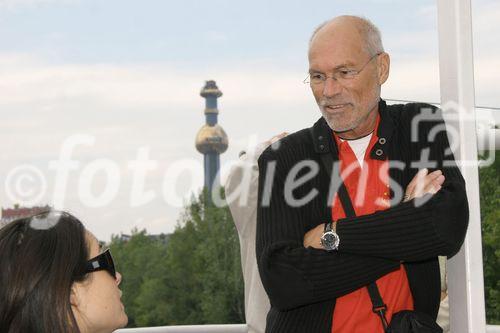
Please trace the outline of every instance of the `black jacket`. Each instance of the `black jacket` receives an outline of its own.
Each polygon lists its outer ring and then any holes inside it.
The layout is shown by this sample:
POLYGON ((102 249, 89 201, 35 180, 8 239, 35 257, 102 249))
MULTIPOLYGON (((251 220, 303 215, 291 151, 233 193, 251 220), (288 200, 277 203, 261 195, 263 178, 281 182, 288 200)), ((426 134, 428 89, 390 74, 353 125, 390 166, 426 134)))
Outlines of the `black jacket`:
POLYGON ((341 241, 338 251, 332 252, 303 247, 304 233, 318 225, 331 220, 331 203, 328 197, 330 179, 321 163, 320 154, 329 153, 338 159, 337 149, 330 129, 322 117, 311 128, 299 131, 280 140, 279 148, 272 146, 265 150, 259 159, 259 194, 256 249, 259 270, 264 287, 270 298, 271 308, 268 314, 266 332, 312 332, 331 333, 332 316, 336 298, 356 290, 397 269, 403 260, 416 310, 424 312, 436 318, 440 301, 440 277, 437 255, 450 257, 458 252, 464 240, 468 222, 468 207, 464 181, 451 153, 440 110, 426 104, 387 105, 382 99, 379 104, 380 122, 377 134, 379 139, 370 153, 370 158, 390 160, 389 178, 400 186, 391 185, 392 198, 401 198, 388 209, 363 216, 341 219, 336 227, 341 241), (415 199, 401 204, 402 194, 417 171, 424 167, 442 170, 445 178, 442 189, 422 205, 415 205, 415 199), (299 169, 296 178, 303 177, 309 180, 289 192, 284 186, 289 171, 300 161, 320 166, 315 175, 313 166, 299 169), (291 194, 296 200, 308 196, 313 199, 293 208, 286 199, 291 194), (432 164, 422 165, 426 160, 432 164))

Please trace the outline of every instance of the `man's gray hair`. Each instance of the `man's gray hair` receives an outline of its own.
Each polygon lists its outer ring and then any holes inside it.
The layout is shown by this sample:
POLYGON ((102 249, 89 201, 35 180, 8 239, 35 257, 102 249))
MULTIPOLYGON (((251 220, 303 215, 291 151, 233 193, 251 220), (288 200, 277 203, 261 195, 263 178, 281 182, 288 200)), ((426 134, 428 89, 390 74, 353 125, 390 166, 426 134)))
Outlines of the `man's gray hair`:
POLYGON ((313 40, 317 33, 325 26, 335 20, 340 18, 353 19, 359 22, 357 26, 359 32, 363 37, 365 41, 365 47, 367 51, 370 56, 374 56, 376 54, 384 52, 381 36, 380 30, 368 19, 364 17, 347 15, 343 15, 331 19, 326 21, 318 26, 314 31, 309 41, 309 48, 313 40))

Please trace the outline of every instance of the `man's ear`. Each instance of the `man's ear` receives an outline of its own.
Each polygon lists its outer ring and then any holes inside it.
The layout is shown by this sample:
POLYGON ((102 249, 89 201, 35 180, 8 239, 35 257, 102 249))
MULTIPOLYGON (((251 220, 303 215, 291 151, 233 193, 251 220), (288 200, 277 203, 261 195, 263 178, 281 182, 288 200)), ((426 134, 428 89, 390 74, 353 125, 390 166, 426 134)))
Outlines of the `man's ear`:
POLYGON ((377 62, 378 72, 378 76, 379 84, 381 85, 386 82, 387 79, 389 75, 390 65, 390 57, 387 53, 383 52, 378 57, 377 62))

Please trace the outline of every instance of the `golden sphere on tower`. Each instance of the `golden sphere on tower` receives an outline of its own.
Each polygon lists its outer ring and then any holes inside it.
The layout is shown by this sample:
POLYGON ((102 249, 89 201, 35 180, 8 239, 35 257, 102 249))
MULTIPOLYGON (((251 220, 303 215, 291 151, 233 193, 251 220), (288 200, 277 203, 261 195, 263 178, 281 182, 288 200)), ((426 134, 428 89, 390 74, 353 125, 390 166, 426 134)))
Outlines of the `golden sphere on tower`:
POLYGON ((222 154, 227 150, 228 146, 228 139, 227 135, 223 129, 220 125, 217 124, 213 126, 208 125, 204 125, 198 132, 195 143, 198 151, 203 154, 213 153, 217 153, 222 154))

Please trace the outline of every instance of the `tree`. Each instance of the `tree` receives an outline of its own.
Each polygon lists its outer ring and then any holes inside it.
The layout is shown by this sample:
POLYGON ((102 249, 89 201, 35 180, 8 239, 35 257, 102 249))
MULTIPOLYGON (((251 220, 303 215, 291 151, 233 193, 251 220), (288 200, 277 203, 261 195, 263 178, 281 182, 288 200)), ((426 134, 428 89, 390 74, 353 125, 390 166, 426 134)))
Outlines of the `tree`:
POLYGON ((165 286, 158 281, 165 273, 166 268, 164 264, 167 250, 167 244, 165 236, 155 237, 148 236, 145 230, 140 231, 134 230, 129 240, 123 240, 118 236, 113 236, 110 246, 116 265, 117 270, 122 274, 123 278, 120 287, 123 292, 122 300, 125 306, 129 319, 128 327, 133 327, 145 325, 156 325, 165 324, 162 316, 158 314, 159 309, 166 307, 166 299, 158 296, 165 292, 165 286), (149 297, 153 286, 156 298, 149 297), (146 315, 144 310, 145 306, 151 312, 146 315))
POLYGON ((165 242, 166 237, 153 237, 147 234, 145 230, 133 232, 128 241, 114 235, 110 246, 118 269, 123 275, 123 281, 121 285, 123 292, 123 300, 129 319, 128 327, 187 324, 223 324, 244 322, 243 282, 241 268, 238 236, 228 207, 216 207, 205 200, 207 194, 203 191, 186 206, 175 230, 165 242))
POLYGON ((204 206, 205 218, 199 229, 202 235, 206 235, 205 242, 199 243, 202 247, 199 252, 200 260, 206 268, 203 272, 203 291, 201 295, 201 306, 207 323, 240 323, 245 322, 244 313, 244 300, 243 283, 241 267, 239 240, 231 214, 228 207, 219 208, 210 204, 204 206))
POLYGON ((172 309, 172 313, 169 319, 177 324, 193 324, 240 323, 244 322, 243 282, 241 268, 238 236, 228 207, 217 207, 209 203, 206 199, 206 193, 203 192, 187 206, 177 228, 171 236, 167 253, 170 297, 170 301, 175 305, 172 309))
POLYGON ((486 168, 482 168, 479 172, 480 184, 481 212, 482 227, 483 249, 484 283, 485 285, 486 312, 487 322, 491 324, 500 324, 500 152, 497 150, 494 164, 486 168))

